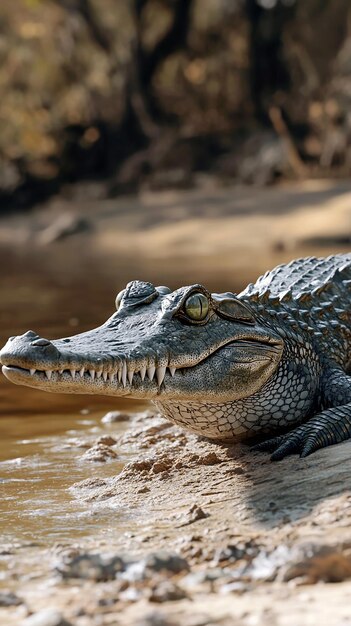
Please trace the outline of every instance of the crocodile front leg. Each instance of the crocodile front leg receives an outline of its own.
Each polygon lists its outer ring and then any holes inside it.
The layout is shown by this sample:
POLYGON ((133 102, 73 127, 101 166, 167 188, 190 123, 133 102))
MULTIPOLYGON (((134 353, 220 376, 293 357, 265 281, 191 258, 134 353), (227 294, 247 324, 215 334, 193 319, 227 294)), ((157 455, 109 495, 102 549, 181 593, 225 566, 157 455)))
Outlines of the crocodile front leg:
POLYGON ((322 402, 327 408, 290 432, 263 442, 253 447, 254 450, 272 452, 271 461, 280 460, 290 454, 298 453, 301 457, 306 457, 317 449, 338 443, 351 437, 351 377, 336 367, 326 369, 322 378, 322 402))

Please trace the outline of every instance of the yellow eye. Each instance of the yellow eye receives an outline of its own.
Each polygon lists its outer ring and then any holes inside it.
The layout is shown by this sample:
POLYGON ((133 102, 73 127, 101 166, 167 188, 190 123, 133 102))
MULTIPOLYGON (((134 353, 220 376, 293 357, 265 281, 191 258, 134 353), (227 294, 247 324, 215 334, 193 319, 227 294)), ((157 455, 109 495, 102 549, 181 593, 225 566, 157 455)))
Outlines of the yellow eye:
POLYGON ((184 306, 184 310, 188 317, 193 320, 197 321, 201 321, 205 319, 208 313, 209 309, 209 303, 208 299, 202 292, 197 292, 190 295, 186 300, 184 306))
POLYGON ((115 302, 116 310, 118 311, 120 304, 122 298, 125 290, 121 290, 116 297, 115 302))

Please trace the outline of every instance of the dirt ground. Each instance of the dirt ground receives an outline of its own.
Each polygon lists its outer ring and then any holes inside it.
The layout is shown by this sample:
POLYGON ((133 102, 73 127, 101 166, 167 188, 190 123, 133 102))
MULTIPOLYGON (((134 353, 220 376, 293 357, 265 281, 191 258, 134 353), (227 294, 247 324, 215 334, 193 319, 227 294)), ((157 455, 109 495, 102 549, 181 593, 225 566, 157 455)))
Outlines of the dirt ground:
MULTIPOLYGON (((116 431, 114 423, 106 425, 106 438, 84 451, 92 465, 91 478, 70 487, 71 498, 84 503, 93 517, 109 511, 114 521, 120 514, 129 524, 107 540, 101 533, 87 540, 44 545, 19 542, 0 545, 1 571, 0 622, 7 625, 40 626, 199 626, 324 625, 346 626, 351 623, 351 475, 350 442, 322 450, 303 460, 291 456, 274 465, 265 454, 251 452, 247 446, 220 446, 182 431, 151 411, 132 413, 124 432, 116 431), (120 474, 107 478, 99 472, 104 463, 112 463, 124 450, 131 456, 120 474)), ((239 290, 255 276, 278 263, 302 255, 349 251, 351 238, 351 183, 312 181, 297 186, 260 190, 217 187, 212 180, 201 188, 186 192, 170 192, 116 200, 100 200, 95 186, 75 191, 75 196, 53 200, 41 211, 7 218, 0 224, 0 254, 12 259, 4 285, 7 301, 4 309, 6 334, 24 331, 9 313, 19 304, 32 312, 19 318, 26 329, 39 320, 44 328, 57 334, 69 313, 82 329, 89 326, 96 312, 96 324, 105 318, 113 289, 117 292, 129 279, 138 278, 172 286, 200 281, 213 290, 239 290), (49 278, 59 274, 62 285, 78 290, 61 312, 53 296, 49 304, 55 315, 55 327, 45 322, 44 292, 50 294, 49 278), (29 260, 35 270, 31 279, 38 292, 37 298, 24 290, 13 294, 9 287, 15 276, 22 282, 29 260)), ((1 379, 2 411, 10 410, 13 387, 1 379)), ((20 402, 21 411, 27 399, 50 411, 46 395, 35 392, 20 402)))
POLYGON ((121 511, 131 519, 128 527, 107 542, 99 535, 87 542, 57 543, 49 548, 22 544, 1 546, 2 561, 9 564, 7 591, 0 594, 2 609, 4 623, 30 626, 71 625, 81 626, 120 625, 166 626, 172 624, 189 626, 270 624, 345 625, 350 624, 351 560, 351 467, 349 442, 320 451, 305 460, 291 457, 277 464, 271 463, 266 455, 252 452, 245 446, 219 446, 178 429, 150 412, 133 415, 124 434, 115 437, 112 424, 105 444, 95 444, 88 451, 91 459, 100 459, 94 464, 93 477, 71 487, 72 496, 85 502, 97 516, 108 509, 113 517, 121 511), (112 451, 117 455, 124 449, 132 450, 133 457, 117 477, 99 479, 100 462, 113 462, 112 451))

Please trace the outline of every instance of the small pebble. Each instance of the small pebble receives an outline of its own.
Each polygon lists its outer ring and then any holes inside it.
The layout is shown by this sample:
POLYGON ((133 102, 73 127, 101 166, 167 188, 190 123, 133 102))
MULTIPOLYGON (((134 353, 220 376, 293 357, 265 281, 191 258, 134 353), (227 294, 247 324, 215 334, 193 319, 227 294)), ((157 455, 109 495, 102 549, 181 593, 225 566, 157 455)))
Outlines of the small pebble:
POLYGON ((193 523, 200 520, 207 518, 208 514, 204 512, 202 508, 195 503, 185 514, 180 516, 180 521, 179 528, 193 523))
POLYGON ((157 552, 146 557, 143 561, 145 569, 151 571, 149 570, 156 572, 165 571, 169 572, 173 574, 177 574, 181 572, 189 571, 190 569, 188 562, 183 558, 176 554, 169 554, 165 552, 157 552))
POLYGON ((125 569, 125 561, 119 556, 107 557, 97 554, 84 554, 76 557, 65 563, 56 569, 64 579, 74 578, 90 580, 97 582, 111 580, 115 580, 117 574, 121 572, 125 569))
POLYGON ((111 423, 129 421, 131 415, 127 413, 119 411, 111 411, 106 414, 106 415, 102 417, 101 422, 104 423, 111 423))
POLYGON ((189 572, 190 568, 188 562, 183 558, 175 554, 169 554, 165 552, 155 552, 139 560, 130 562, 126 564, 126 568, 123 574, 123 578, 131 582, 136 582, 152 578, 155 573, 157 574, 161 573, 165 576, 172 576, 181 572, 189 572))
POLYGON ((250 559, 256 556, 259 552, 259 547, 252 541, 245 542, 240 542, 236 544, 229 544, 224 548, 220 549, 215 553, 214 558, 214 563, 217 564, 224 561, 234 562, 243 558, 250 559))
POLYGON ((154 602, 161 603, 169 601, 175 601, 183 599, 187 597, 185 591, 175 584, 170 581, 165 580, 156 585, 151 589, 149 597, 149 602, 154 602))
POLYGON ((284 582, 298 578, 305 583, 310 584, 314 584, 320 581, 331 583, 338 583, 351 578, 351 555, 336 546, 320 545, 314 545, 312 544, 301 547, 292 552, 290 560, 286 562, 286 570, 280 573, 284 582))
POLYGON ((102 444, 108 446, 114 446, 117 442, 118 441, 109 435, 102 435, 97 441, 96 443, 97 445, 102 444))
POLYGON ((101 443, 97 443, 91 448, 86 451, 80 458, 80 460, 85 461, 91 461, 96 462, 103 463, 109 460, 113 460, 117 458, 117 454, 111 449, 110 445, 106 445, 101 443))

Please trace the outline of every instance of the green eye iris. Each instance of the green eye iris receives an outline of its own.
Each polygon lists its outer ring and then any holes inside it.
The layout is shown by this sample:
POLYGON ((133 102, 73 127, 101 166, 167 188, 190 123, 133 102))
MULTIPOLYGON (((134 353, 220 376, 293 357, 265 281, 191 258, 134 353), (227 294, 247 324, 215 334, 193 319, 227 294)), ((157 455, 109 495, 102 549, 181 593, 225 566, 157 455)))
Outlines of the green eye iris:
POLYGON ((208 299, 202 292, 197 292, 192 294, 187 298, 185 302, 184 307, 185 312, 190 319, 197 321, 201 321, 205 319, 208 313, 209 309, 209 303, 208 299))

